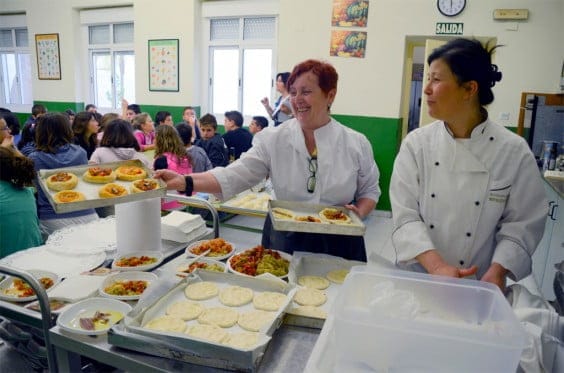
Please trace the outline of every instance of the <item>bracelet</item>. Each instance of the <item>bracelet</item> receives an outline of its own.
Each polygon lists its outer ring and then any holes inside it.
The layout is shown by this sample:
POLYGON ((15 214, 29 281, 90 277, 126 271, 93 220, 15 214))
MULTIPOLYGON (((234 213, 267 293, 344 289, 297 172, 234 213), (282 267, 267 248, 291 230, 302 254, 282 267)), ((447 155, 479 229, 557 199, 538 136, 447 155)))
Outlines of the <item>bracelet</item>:
POLYGON ((185 180, 186 186, 184 193, 185 195, 190 196, 192 195, 194 186, 193 183, 193 178, 190 176, 185 176, 185 180))

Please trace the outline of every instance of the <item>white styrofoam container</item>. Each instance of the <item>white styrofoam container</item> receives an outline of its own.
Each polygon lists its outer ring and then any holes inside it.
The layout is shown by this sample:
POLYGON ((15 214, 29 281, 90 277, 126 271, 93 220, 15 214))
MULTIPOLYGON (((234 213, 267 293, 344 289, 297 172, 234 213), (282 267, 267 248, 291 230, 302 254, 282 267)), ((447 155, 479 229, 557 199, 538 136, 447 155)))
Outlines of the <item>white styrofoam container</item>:
POLYGON ((363 267, 354 267, 347 277, 335 304, 335 332, 337 359, 337 366, 343 369, 383 371, 388 372, 516 372, 525 340, 525 333, 499 288, 491 284, 473 280, 450 278, 397 270, 376 270, 363 267))

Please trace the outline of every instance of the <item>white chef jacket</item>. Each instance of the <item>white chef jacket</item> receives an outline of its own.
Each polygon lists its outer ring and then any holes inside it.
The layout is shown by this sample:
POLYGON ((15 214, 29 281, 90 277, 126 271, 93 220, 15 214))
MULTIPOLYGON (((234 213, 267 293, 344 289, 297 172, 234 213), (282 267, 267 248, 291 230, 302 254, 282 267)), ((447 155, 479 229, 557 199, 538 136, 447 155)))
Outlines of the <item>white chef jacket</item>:
POLYGON ((275 197, 280 200, 301 201, 314 204, 345 205, 357 198, 370 198, 377 202, 381 193, 378 182, 379 172, 374 159, 372 148, 366 137, 362 134, 344 126, 334 119, 314 132, 317 149, 317 166, 315 191, 310 194, 307 189, 307 181, 311 174, 309 170, 310 155, 306 148, 304 136, 299 122, 295 119, 291 119, 276 127, 268 127, 257 133, 253 139, 253 146, 236 161, 225 168, 219 167, 210 170, 221 186, 222 192, 217 198, 227 199, 244 190, 257 184, 267 176, 271 178, 275 197))
POLYGON ((391 180, 390 193, 394 226, 392 238, 397 264, 421 270, 421 266, 415 261, 416 256, 432 248, 436 249, 448 264, 459 267, 478 266, 478 279, 485 273, 493 260, 510 271, 509 276, 515 280, 520 280, 531 272, 531 257, 543 234, 547 211, 547 203, 540 173, 530 149, 524 140, 503 127, 487 120, 473 130, 469 139, 455 139, 442 121, 438 121, 409 133, 403 142, 395 162, 391 180))

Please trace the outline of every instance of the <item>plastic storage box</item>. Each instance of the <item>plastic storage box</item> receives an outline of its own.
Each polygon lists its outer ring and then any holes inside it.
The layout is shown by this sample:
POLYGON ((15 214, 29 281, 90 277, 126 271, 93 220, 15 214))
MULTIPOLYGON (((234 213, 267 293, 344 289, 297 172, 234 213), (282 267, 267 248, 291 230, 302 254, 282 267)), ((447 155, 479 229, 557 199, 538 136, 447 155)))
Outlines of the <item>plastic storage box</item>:
POLYGON ((354 268, 347 277, 335 304, 336 371, 419 372, 516 372, 525 340, 525 333, 499 288, 491 284, 473 280, 449 278, 396 270, 375 270, 363 266, 354 268))

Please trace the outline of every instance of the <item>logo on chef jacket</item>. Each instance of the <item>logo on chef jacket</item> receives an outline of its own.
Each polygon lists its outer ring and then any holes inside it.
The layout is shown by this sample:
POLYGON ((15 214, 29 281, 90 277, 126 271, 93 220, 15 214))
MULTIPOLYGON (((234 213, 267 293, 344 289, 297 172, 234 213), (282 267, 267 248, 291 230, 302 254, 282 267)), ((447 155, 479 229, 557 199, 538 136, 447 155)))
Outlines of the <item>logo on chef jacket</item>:
POLYGON ((499 193, 495 192, 490 192, 490 194, 488 200, 494 202, 501 203, 505 203, 507 199, 508 195, 506 194, 499 193))

